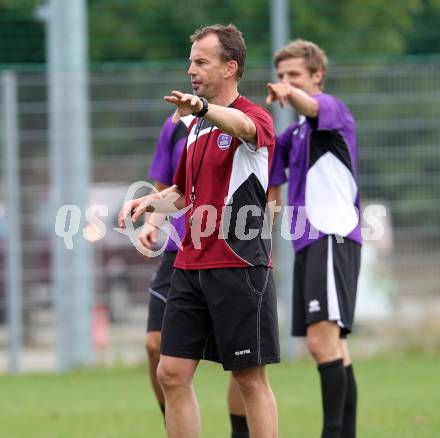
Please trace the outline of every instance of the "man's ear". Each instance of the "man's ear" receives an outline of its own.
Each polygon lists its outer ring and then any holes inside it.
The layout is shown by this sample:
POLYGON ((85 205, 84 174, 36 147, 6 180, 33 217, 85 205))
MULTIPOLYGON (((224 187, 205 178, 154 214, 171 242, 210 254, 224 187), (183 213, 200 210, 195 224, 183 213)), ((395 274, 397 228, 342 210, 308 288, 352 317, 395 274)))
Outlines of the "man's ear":
POLYGON ((317 70, 313 75, 313 81, 314 85, 319 86, 321 86, 322 82, 323 82, 324 74, 322 70, 317 70))
POLYGON ((225 63, 224 75, 225 79, 236 75, 237 73, 238 68, 238 64, 237 61, 233 60, 231 60, 225 63))

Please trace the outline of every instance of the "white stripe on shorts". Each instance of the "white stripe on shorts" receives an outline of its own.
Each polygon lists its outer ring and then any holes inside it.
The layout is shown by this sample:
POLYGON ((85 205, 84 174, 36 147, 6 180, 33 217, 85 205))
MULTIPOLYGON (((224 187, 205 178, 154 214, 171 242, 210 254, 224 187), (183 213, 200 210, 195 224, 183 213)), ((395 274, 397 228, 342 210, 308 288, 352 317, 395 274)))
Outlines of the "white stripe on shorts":
POLYGON ((330 234, 328 237, 328 244, 327 267, 327 294, 328 316, 328 321, 336 321, 340 327, 345 327, 341 320, 338 297, 336 286, 334 271, 333 248, 332 236, 330 234))
POLYGON ((167 303, 167 299, 164 297, 159 293, 150 288, 149 287, 149 291, 152 296, 154 296, 162 301, 166 304, 167 303))

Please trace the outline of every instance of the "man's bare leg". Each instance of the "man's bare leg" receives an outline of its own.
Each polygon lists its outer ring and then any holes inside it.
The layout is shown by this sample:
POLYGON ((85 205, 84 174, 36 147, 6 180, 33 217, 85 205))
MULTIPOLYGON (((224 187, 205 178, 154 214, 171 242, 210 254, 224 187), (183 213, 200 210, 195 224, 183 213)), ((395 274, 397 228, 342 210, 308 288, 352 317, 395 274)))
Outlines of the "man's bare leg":
POLYGON ((166 408, 166 425, 167 433, 169 438, 200 438, 200 414, 192 383, 193 376, 198 364, 196 360, 172 357, 171 356, 161 355, 157 373, 158 380, 165 396, 166 408))
POLYGON ((145 342, 145 346, 148 358, 148 367, 150 379, 156 398, 161 408, 164 414, 165 400, 163 392, 157 379, 157 369, 159 362, 160 356, 160 352, 161 332, 157 331, 152 331, 147 333, 145 342))
POLYGON ((249 438, 249 430, 247 424, 245 407, 243 401, 238 385, 235 380, 231 373, 228 390, 228 406, 230 415, 231 423, 231 438, 249 438))
POLYGON ((233 376, 238 385, 244 403, 249 430, 251 438, 275 438, 278 436, 277 415, 277 409, 275 399, 269 383, 267 373, 265 367, 256 367, 237 371, 233 371, 233 376))

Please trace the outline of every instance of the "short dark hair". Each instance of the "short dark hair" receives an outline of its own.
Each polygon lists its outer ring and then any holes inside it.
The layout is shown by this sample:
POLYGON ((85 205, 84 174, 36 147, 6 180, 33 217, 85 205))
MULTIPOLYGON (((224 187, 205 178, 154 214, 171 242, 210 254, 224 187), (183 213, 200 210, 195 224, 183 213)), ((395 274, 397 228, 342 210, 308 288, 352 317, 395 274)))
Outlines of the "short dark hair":
POLYGON ((240 80, 244 74, 246 58, 246 48, 243 36, 236 26, 232 24, 226 25, 215 24, 215 25, 206 26, 198 28, 191 36, 190 39, 192 43, 204 38, 210 34, 216 34, 219 40, 221 51, 220 55, 222 60, 226 62, 233 60, 237 62, 238 66, 237 73, 237 79, 240 80))

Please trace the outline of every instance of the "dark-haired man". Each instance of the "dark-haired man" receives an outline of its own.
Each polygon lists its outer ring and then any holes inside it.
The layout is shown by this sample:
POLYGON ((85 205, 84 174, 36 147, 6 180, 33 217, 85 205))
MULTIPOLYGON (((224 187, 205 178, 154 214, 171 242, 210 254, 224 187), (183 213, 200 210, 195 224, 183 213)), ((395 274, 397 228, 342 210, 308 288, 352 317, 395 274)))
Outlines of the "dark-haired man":
POLYGON ((250 435, 254 438, 273 438, 277 436, 277 411, 276 404, 264 365, 279 362, 279 346, 275 289, 271 269, 271 241, 265 218, 270 164, 272 159, 275 139, 272 119, 265 110, 238 93, 238 83, 244 72, 246 49, 241 33, 235 26, 214 25, 199 29, 192 37, 189 73, 194 95, 174 91, 164 100, 176 106, 174 120, 192 113, 197 117, 190 127, 187 144, 174 179, 174 186, 161 194, 141 198, 125 204, 120 215, 120 226, 124 226, 125 217, 130 214, 134 221, 147 211, 155 211, 151 204, 171 193, 180 195, 173 205, 177 208, 190 206, 186 219, 186 231, 182 249, 178 253, 164 317, 158 378, 165 394, 167 432, 171 438, 196 438, 200 436, 199 411, 192 384, 193 375, 201 358, 220 362, 225 370, 230 370, 239 388, 245 407, 250 435))
MULTIPOLYGON (((150 378, 153 389, 163 414, 165 415, 165 399, 156 374, 160 356, 161 332, 164 313, 178 248, 177 242, 169 238, 164 249, 159 266, 149 287, 150 294, 145 345, 148 357, 148 365, 150 378)), ((182 118, 177 124, 172 122, 171 117, 167 118, 162 127, 156 146, 149 173, 149 177, 154 180, 155 188, 159 191, 169 188, 186 144, 187 130, 194 116, 190 115, 182 118)), ((228 403, 231 426, 231 438, 248 438, 249 436, 243 403, 235 380, 231 377, 228 389, 228 403)), ((141 234, 140 239, 141 244, 149 250, 155 250, 157 243, 157 230, 145 234, 141 234)), ((185 231, 185 224, 184 215, 177 218, 171 218, 170 221, 181 241, 185 231)))

